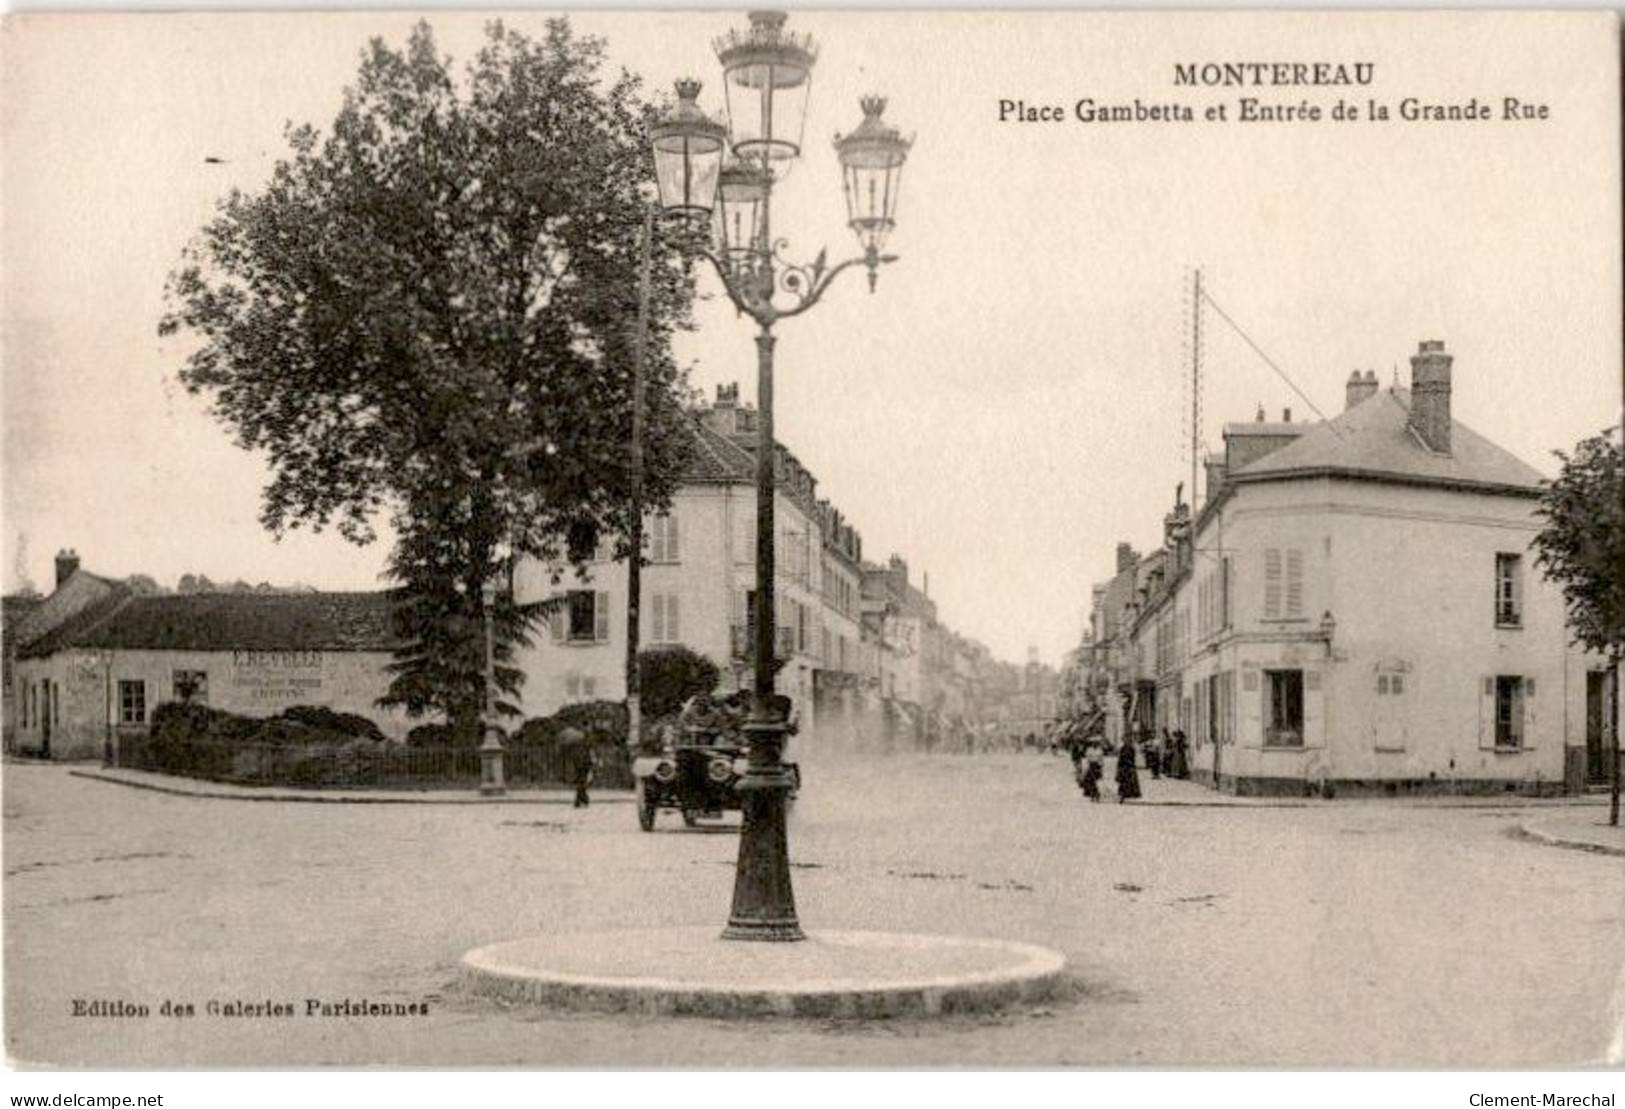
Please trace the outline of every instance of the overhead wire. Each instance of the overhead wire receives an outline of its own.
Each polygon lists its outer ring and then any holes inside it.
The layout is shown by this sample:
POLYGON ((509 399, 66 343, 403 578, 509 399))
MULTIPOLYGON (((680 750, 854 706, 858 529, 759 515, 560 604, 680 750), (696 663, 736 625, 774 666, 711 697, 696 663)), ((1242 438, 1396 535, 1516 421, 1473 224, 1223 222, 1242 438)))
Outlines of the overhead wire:
POLYGON ((1253 351, 1259 358, 1275 372, 1310 409, 1341 438, 1343 432, 1332 424, 1329 418, 1291 378, 1212 297, 1208 290, 1202 289, 1201 296, 1253 351))

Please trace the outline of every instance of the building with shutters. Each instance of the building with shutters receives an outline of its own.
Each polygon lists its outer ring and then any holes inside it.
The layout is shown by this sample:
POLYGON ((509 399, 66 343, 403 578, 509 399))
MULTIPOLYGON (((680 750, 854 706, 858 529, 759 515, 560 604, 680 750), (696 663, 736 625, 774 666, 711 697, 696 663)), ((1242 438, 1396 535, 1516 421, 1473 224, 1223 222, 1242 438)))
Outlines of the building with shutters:
POLYGON ((1323 424, 1253 422, 1225 427, 1225 452, 1208 460, 1207 496, 1194 517, 1181 505, 1165 520, 1162 568, 1135 581, 1133 594, 1111 614, 1101 610, 1117 579, 1096 591, 1096 608, 1117 666, 1108 674, 1133 734, 1178 727, 1189 735, 1193 776, 1231 792, 1264 793, 1518 790, 1538 793, 1576 791, 1605 774, 1602 753, 1617 719, 1615 681, 1606 666, 1569 646, 1561 591, 1541 578, 1532 553, 1542 475, 1451 417, 1454 361, 1441 342, 1428 341, 1411 360, 1411 388, 1380 389, 1373 375, 1356 373, 1348 380, 1344 412, 1323 424))
MULTIPOLYGON (((642 648, 678 643, 708 657, 720 668, 723 692, 750 686, 755 576, 756 511, 755 474, 756 411, 738 401, 737 386, 719 386, 716 403, 694 413, 694 448, 688 470, 668 512, 645 519, 648 561, 642 572, 639 641, 642 648)), ((861 536, 827 500, 819 500, 814 476, 781 443, 777 455, 776 544, 778 656, 786 661, 777 686, 800 706, 803 720, 810 721, 817 701, 842 712, 878 666, 862 628, 861 536)), ((516 598, 524 604, 562 594, 567 599, 533 647, 515 660, 526 676, 521 695, 526 716, 546 715, 577 701, 624 699, 627 622, 627 565, 613 560, 606 542, 580 581, 567 569, 555 583, 555 569, 534 560, 521 561, 514 573, 516 598)))
MULTIPOLYGON (((861 535, 838 508, 818 496, 817 479, 780 443, 776 455, 776 644, 783 665, 776 687, 797 704, 804 735, 815 732, 827 744, 890 748, 932 745, 978 716, 974 697, 991 662, 985 647, 954 635, 942 625, 926 592, 909 581, 907 563, 895 555, 883 566, 864 561, 861 535)), ((667 513, 645 519, 647 562, 642 571, 639 640, 642 649, 678 643, 710 658, 722 674, 722 692, 749 687, 752 679, 756 525, 755 455, 757 432, 755 408, 739 402, 737 385, 722 385, 714 402, 693 412, 694 445, 689 467, 667 513)), ((625 698, 627 568, 604 543, 580 580, 570 571, 523 559, 514 569, 515 596, 523 604, 561 595, 565 600, 531 648, 520 651, 514 663, 527 675, 520 694, 525 716, 550 715, 568 703, 625 698)))

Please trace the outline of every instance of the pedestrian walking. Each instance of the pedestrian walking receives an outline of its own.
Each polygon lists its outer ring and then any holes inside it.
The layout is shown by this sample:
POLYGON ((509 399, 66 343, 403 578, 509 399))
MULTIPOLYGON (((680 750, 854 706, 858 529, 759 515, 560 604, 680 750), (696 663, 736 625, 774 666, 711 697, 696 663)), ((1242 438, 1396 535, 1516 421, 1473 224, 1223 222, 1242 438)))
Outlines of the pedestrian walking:
POLYGON ((1141 793, 1136 764, 1136 748, 1132 739, 1125 738, 1119 750, 1116 774, 1119 803, 1140 798, 1141 793))
POLYGON ((590 803, 589 788, 594 777, 596 761, 594 747, 580 730, 573 727, 567 727, 560 734, 560 741, 569 753, 569 766, 572 781, 575 787, 574 808, 587 807, 590 803))
POLYGON ((1179 779, 1188 779, 1189 773, 1188 740, 1183 730, 1176 729, 1172 736, 1172 747, 1170 757, 1171 765, 1168 772, 1170 776, 1179 779))
POLYGON ((1170 745, 1169 741, 1168 730, 1164 727, 1160 732, 1147 741, 1145 749, 1145 758, 1146 766, 1153 779, 1159 779, 1163 771, 1165 758, 1170 745))
POLYGON ((1103 775, 1104 755, 1099 744, 1091 741, 1086 744, 1080 764, 1079 784, 1085 796, 1092 802, 1099 802, 1101 798, 1099 783, 1103 775))

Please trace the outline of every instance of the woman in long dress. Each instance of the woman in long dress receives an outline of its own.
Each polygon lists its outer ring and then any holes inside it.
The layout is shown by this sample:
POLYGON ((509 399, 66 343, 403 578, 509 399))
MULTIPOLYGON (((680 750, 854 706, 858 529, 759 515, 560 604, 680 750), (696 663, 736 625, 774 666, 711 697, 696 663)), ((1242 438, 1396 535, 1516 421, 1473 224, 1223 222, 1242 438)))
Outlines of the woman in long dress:
POLYGON ((1104 756, 1098 743, 1089 742, 1083 752, 1081 772, 1079 784, 1086 797, 1093 802, 1099 802, 1101 798, 1099 787, 1099 783, 1103 775, 1104 756))
POLYGON ((1119 803, 1140 798, 1141 794, 1140 785, 1136 765, 1136 749, 1132 740, 1126 738, 1119 749, 1116 776, 1119 803))

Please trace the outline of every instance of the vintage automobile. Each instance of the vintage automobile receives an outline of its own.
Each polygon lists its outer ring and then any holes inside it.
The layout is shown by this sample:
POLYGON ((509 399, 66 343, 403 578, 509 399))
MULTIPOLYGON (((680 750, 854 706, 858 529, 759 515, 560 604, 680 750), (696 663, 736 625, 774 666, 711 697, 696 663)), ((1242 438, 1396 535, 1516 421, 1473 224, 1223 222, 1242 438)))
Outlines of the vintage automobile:
MULTIPOLYGON (((743 807, 737 787, 746 770, 746 748, 737 726, 737 715, 731 721, 725 712, 705 713, 677 728, 669 729, 659 755, 642 755, 633 760, 638 822, 643 831, 652 832, 660 810, 678 810, 687 826, 695 827, 702 818, 720 818, 725 812, 743 807)), ((794 783, 788 799, 793 800, 800 785, 799 766, 787 762, 794 783)))

